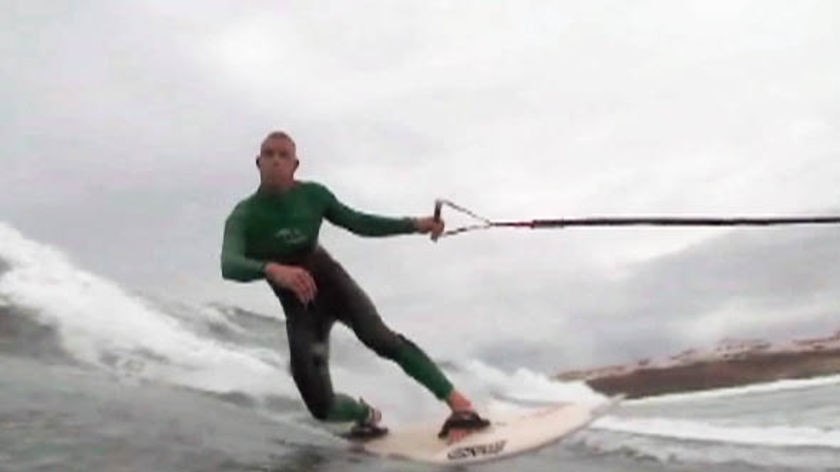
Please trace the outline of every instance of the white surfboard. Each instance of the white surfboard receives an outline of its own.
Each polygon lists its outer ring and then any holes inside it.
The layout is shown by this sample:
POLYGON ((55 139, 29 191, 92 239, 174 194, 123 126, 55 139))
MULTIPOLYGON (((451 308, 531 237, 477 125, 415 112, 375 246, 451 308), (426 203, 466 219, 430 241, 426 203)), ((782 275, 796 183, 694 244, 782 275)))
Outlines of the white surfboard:
POLYGON ((606 402, 594 405, 573 403, 548 406, 522 413, 487 417, 491 420, 491 426, 470 435, 452 445, 437 437, 441 422, 405 426, 392 429, 386 436, 364 442, 353 443, 353 448, 377 455, 433 464, 461 464, 497 460, 536 450, 556 442, 578 430, 585 427, 617 405, 621 398, 614 398, 606 402))

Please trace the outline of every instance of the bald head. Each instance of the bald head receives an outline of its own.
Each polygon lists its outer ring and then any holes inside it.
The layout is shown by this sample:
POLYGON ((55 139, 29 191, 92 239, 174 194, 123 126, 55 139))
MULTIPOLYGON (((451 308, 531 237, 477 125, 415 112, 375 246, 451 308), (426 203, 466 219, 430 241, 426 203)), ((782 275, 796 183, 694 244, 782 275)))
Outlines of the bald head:
POLYGON ((265 137, 260 146, 260 150, 261 154, 266 149, 271 147, 270 144, 277 141, 286 141, 292 144, 292 147, 296 148, 296 144, 289 134, 283 131, 272 131, 265 137))

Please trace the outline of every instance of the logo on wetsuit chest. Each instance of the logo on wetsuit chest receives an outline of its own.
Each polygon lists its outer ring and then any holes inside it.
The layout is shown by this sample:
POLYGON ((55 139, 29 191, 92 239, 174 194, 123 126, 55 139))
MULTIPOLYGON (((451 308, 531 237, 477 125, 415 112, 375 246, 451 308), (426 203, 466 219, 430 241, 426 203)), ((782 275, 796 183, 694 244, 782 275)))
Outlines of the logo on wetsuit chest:
POLYGON ((295 228, 282 228, 273 235, 277 238, 280 239, 285 243, 291 245, 300 244, 306 241, 307 239, 306 235, 300 230, 295 228))

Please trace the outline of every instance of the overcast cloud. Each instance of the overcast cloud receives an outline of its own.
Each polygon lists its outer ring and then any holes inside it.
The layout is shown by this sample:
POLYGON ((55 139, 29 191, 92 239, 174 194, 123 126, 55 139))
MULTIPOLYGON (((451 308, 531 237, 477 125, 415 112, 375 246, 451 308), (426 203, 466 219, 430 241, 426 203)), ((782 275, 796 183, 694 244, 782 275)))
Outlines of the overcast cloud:
MULTIPOLYGON (((31 238, 62 248, 81 266, 151 296, 196 301, 224 301, 279 315, 279 308, 262 283, 246 286, 220 281, 218 258, 223 220, 236 202, 254 190, 258 179, 252 160, 260 140, 270 129, 284 129, 296 136, 302 161, 300 177, 324 182, 346 203, 367 211, 396 215, 429 213, 434 197, 446 196, 493 218, 653 214, 812 214, 837 212, 840 199, 840 9, 835 1, 360 1, 215 1, 61 2, 1 0, 0 123, 0 218, 31 238)), ((446 350, 468 334, 485 353, 525 352, 538 363, 610 361, 661 353, 730 336, 812 334, 837 327, 840 228, 765 230, 639 230, 493 231, 456 237, 433 245, 417 236, 367 241, 326 226, 322 240, 370 292, 392 324, 446 350)))

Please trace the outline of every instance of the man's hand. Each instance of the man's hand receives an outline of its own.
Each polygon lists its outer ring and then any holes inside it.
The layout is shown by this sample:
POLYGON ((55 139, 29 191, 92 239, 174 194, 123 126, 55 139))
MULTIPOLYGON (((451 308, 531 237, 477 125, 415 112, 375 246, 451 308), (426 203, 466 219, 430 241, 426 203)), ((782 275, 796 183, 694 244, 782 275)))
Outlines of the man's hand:
POLYGON ((264 271, 266 276, 270 281, 279 286, 292 291, 304 305, 314 300, 317 290, 314 280, 309 272, 302 268, 295 266, 286 265, 270 262, 265 266, 264 271))
POLYGON ((413 220, 416 230, 420 233, 425 234, 430 233, 433 240, 436 240, 444 230, 445 224, 441 218, 437 220, 433 217, 425 217, 421 218, 416 218, 413 220))

